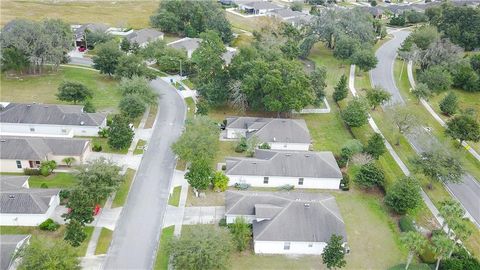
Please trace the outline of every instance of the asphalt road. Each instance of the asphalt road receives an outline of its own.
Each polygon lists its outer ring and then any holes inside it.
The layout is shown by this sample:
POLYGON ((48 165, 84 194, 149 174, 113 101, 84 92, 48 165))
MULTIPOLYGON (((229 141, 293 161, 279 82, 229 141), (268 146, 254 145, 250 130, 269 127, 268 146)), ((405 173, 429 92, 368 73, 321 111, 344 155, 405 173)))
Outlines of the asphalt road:
POLYGON ((70 56, 69 64, 78 65, 89 66, 93 66, 93 61, 89 58, 71 57, 70 56))
POLYGON ((150 82, 154 88, 161 96, 159 100, 159 111, 153 133, 129 194, 128 199, 116 226, 111 245, 103 269, 151 269, 155 260, 154 255, 157 248, 169 195, 169 189, 175 165, 175 157, 170 148, 171 144, 178 138, 182 131, 185 117, 185 108, 183 100, 169 84, 159 79, 150 82))
MULTIPOLYGON (((376 55, 379 61, 377 67, 371 71, 370 75, 373 85, 382 87, 392 94, 392 98, 387 107, 393 104, 405 104, 400 92, 395 83, 393 72, 393 65, 395 61, 397 49, 400 47, 402 42, 410 35, 408 30, 402 31, 397 31, 392 33, 394 38, 384 44, 377 50, 376 55)), ((480 184, 473 176, 467 173, 462 178, 463 182, 457 184, 447 183, 447 188, 462 204, 476 224, 480 227, 480 184)), ((419 127, 406 137, 409 142, 417 153, 425 152, 433 146, 441 146, 434 136, 428 132, 425 128, 419 127)))

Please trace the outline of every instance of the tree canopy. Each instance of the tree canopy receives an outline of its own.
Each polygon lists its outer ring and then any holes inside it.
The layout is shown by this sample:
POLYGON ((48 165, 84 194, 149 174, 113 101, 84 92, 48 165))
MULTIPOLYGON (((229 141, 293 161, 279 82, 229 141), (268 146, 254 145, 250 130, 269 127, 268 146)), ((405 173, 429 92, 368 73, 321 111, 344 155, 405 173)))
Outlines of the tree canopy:
POLYGON ((365 101, 357 98, 355 98, 349 102, 347 106, 341 113, 343 119, 348 126, 353 127, 359 127, 365 125, 368 121, 368 114, 366 106, 365 101))
POLYGON ((419 183, 417 179, 412 177, 405 177, 398 180, 394 183, 392 187, 388 189, 385 198, 385 203, 392 209, 396 212, 400 214, 404 214, 408 211, 414 209, 421 203, 422 199, 420 192, 421 188, 419 183))
POLYGON ((418 157, 412 159, 413 164, 414 164, 417 171, 423 174, 430 179, 431 185, 433 181, 436 181, 445 183, 449 182, 454 183, 458 183, 462 181, 461 177, 463 173, 463 169, 460 160, 451 155, 442 151, 430 151, 428 152, 424 152, 418 157))
POLYGON ((345 256, 345 250, 343 246, 343 236, 333 234, 327 244, 323 251, 322 256, 323 263, 327 266, 328 269, 335 268, 342 268, 346 265, 345 256))
POLYGON ((447 122, 447 128, 445 131, 445 133, 454 139, 460 140, 460 145, 464 141, 471 141, 476 142, 480 141, 480 125, 472 116, 468 115, 460 115, 462 116, 457 116, 453 118, 447 122))
POLYGON ((58 269, 81 270, 80 260, 77 256, 77 251, 72 247, 62 240, 38 238, 33 237, 25 248, 20 250, 19 255, 21 259, 18 269, 20 270, 41 269, 51 270, 58 269))
POLYGON ((124 54, 119 48, 118 44, 113 41, 108 41, 110 42, 103 43, 97 46, 96 51, 96 55, 92 57, 93 63, 93 67, 99 70, 101 74, 106 74, 111 76, 115 73, 120 57, 124 54))
POLYGON ((58 88, 58 92, 56 95, 59 100, 64 101, 70 102, 74 102, 74 105, 75 103, 84 101, 89 98, 92 98, 92 92, 83 84, 78 82, 70 81, 65 81, 60 84, 58 88))
POLYGON ((108 138, 108 145, 114 149, 125 149, 129 147, 133 139, 134 132, 130 126, 129 118, 119 114, 113 116, 112 121, 109 127, 108 138))

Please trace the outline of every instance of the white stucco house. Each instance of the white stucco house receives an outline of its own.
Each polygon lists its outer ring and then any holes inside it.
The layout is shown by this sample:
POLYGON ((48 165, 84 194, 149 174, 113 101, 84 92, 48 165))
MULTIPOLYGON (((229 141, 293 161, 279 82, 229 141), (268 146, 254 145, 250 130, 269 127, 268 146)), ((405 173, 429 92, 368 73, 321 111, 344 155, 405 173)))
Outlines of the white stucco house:
POLYGON ((25 245, 29 244, 30 235, 17 235, 19 234, 10 235, 2 234, 0 237, 0 270, 13 270, 17 269, 17 267, 21 259, 15 256, 20 249, 25 245))
POLYGON ((1 198, 0 211, 0 226, 37 226, 44 221, 52 216, 56 207, 60 204, 59 189, 30 189, 28 183, 28 176, 14 176, 0 175, 0 192, 1 198))
POLYGON ((30 137, 20 137, 0 136, 0 172, 22 172, 26 168, 34 169, 39 168, 42 161, 53 160, 59 165, 67 165, 63 160, 68 157, 72 157, 76 160, 70 165, 78 165, 83 163, 91 152, 90 141, 85 139, 30 137))
POLYGON ((32 103, 28 104, 18 103, 0 102, 0 134, 4 136, 29 136, 52 137, 94 136, 98 136, 98 130, 106 127, 107 121, 106 115, 101 113, 87 113, 83 111, 83 106, 73 105, 64 105, 42 104, 32 103))
POLYGON ((228 224, 234 223, 237 218, 244 218, 247 222, 252 224, 254 248, 256 254, 315 255, 320 255, 333 234, 342 236, 345 244, 347 240, 345 225, 333 196, 328 194, 320 193, 278 192, 256 192, 226 191, 226 204, 225 217, 228 224))
POLYGON ((274 11, 272 10, 282 9, 283 7, 267 1, 254 1, 250 2, 243 2, 238 4, 238 8, 244 12, 248 14, 257 15, 265 15, 269 12, 274 11))
POLYGON ((144 48, 149 44, 147 43, 153 42, 157 40, 163 40, 164 36, 164 33, 155 29, 147 28, 145 29, 135 30, 131 33, 125 36, 125 37, 131 44, 136 43, 138 44, 140 48, 144 48))
POLYGON ((229 186, 239 183, 244 183, 249 184, 254 187, 280 187, 286 185, 291 185, 296 188, 315 189, 339 189, 342 174, 332 153, 326 152, 291 151, 265 150, 257 149, 253 158, 241 157, 230 157, 226 158, 226 168, 225 173, 229 178, 229 186))
POLYGON ((268 143, 273 150, 293 150, 308 151, 311 144, 311 137, 305 121, 301 119, 264 118, 252 117, 226 117, 227 122, 225 128, 227 139, 238 139, 245 136, 248 139, 255 137, 259 142, 259 144, 268 143))

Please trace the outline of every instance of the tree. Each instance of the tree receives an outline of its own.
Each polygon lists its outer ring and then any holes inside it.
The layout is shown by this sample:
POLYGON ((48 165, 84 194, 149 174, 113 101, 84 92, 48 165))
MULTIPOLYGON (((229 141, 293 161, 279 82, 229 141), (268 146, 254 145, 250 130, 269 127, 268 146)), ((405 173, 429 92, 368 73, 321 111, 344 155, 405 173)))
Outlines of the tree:
POLYGON ((229 181, 229 179, 223 172, 219 171, 218 171, 216 172, 215 172, 212 178, 212 182, 213 188, 214 190, 223 192, 224 191, 227 189, 229 181))
POLYGON ((480 89, 478 86, 479 76, 474 70, 470 64, 470 61, 464 59, 464 60, 454 64, 450 66, 450 71, 452 75, 453 86, 470 92, 480 91, 480 89))
POLYGON ((64 240, 74 247, 78 247, 85 240, 87 236, 86 232, 84 231, 84 227, 79 221, 75 220, 71 220, 67 225, 64 237, 64 240))
POLYGON ((400 144, 400 139, 401 135, 406 134, 414 128, 418 126, 418 122, 417 117, 414 112, 410 109, 404 106, 394 106, 386 111, 387 115, 387 119, 391 122, 396 126, 398 130, 398 134, 396 142, 396 146, 400 144))
POLYGON ((471 67, 475 70, 476 73, 480 75, 480 54, 475 54, 470 57, 470 63, 471 67))
POLYGON ((121 79, 119 88, 121 93, 125 96, 130 95, 135 95, 141 98, 145 104, 153 104, 157 103, 157 99, 158 95, 156 94, 146 78, 139 76, 134 75, 130 78, 125 78, 125 77, 121 79))
POLYGON ((418 99, 419 102, 422 99, 428 100, 428 99, 431 95, 432 94, 427 84, 423 83, 418 83, 415 88, 411 90, 412 94, 418 99))
POLYGON ((109 128, 108 145, 114 149, 125 149, 129 147, 133 139, 134 132, 130 126, 129 119, 121 115, 117 114, 112 118, 112 122, 109 128))
POLYGON ((87 28, 85 31, 86 44, 87 44, 88 49, 92 49, 96 46, 100 44, 105 43, 114 39, 114 36, 101 30, 97 30, 91 31, 87 28))
POLYGON ((65 242, 61 240, 38 238, 34 237, 30 239, 28 246, 27 244, 24 249, 20 249, 18 255, 21 259, 18 268, 19 270, 40 269, 62 269, 79 270, 81 269, 80 260, 77 256, 77 251, 65 242))
POLYGON ((176 269, 194 270, 201 269, 226 269, 228 266, 230 257, 230 253, 233 249, 233 246, 230 234, 224 229, 203 225, 198 226, 194 226, 189 230, 185 230, 182 234, 180 238, 176 238, 171 241, 169 247, 172 265, 176 269))
POLYGON ((87 99, 92 97, 92 92, 84 85, 82 83, 70 81, 63 81, 58 88, 58 92, 56 95, 58 99, 62 101, 73 102, 74 102, 75 105, 77 102, 85 101, 87 99))
POLYGON ((369 103, 373 110, 375 110, 377 106, 382 105, 390 100, 392 95, 391 94, 380 87, 374 87, 373 89, 367 90, 366 97, 369 103))
POLYGON ((196 103, 196 112, 198 115, 202 115, 206 116, 208 113, 209 109, 209 105, 207 101, 203 99, 202 99, 197 102, 196 103))
POLYGON ((294 2, 293 4, 292 2, 291 8, 290 6, 291 10, 296 11, 300 11, 300 13, 303 9, 303 3, 301 2, 294 2))
POLYGON ((427 240, 419 233, 415 231, 410 231, 402 234, 400 238, 401 243, 407 248, 409 252, 405 269, 408 269, 413 258, 416 254, 419 254, 423 251, 427 244, 427 240))
POLYGON ((62 160, 68 167, 71 167, 72 163, 76 161, 77 160, 73 157, 67 157, 62 160))
POLYGON ((238 251, 244 251, 249 245, 252 238, 252 232, 250 226, 243 217, 237 217, 233 223, 229 225, 230 233, 231 231, 233 241, 235 244, 238 251))
POLYGON ((95 113, 96 111, 96 110, 91 100, 92 99, 87 99, 84 104, 83 108, 83 112, 90 113, 95 113))
POLYGON ((460 142, 459 146, 465 141, 471 141, 476 142, 480 141, 480 126, 478 122, 471 116, 467 115, 459 115, 461 116, 456 116, 447 122, 447 127, 445 131, 446 134, 454 139, 459 140, 460 142))
POLYGON ((442 99, 442 100, 439 105, 441 112, 448 116, 453 116, 451 115, 455 114, 458 109, 458 99, 455 93, 451 91, 442 99))
POLYGON ((137 95, 131 94, 130 94, 123 97, 120 102, 119 106, 121 113, 131 119, 134 119, 140 116, 145 112, 146 108, 146 106, 142 98, 137 95))
POLYGON ((434 43, 440 39, 440 34, 437 30, 436 27, 429 25, 425 25, 416 29, 413 32, 408 38, 412 41, 412 43, 416 45, 419 49, 424 50, 429 49, 430 45, 434 43))
POLYGON ((462 48, 459 47, 452 43, 447 39, 439 39, 430 45, 426 50, 422 50, 418 52, 417 60, 419 63, 422 71, 430 67, 437 66, 443 66, 445 67, 457 62, 461 59, 463 52, 462 48))
POLYGON ((386 205, 393 209, 393 210, 399 214, 404 214, 408 211, 414 209, 421 203, 422 199, 420 192, 420 185, 416 179, 412 177, 405 177, 398 180, 394 183, 392 187, 388 189, 385 197, 385 201, 386 205))
POLYGON ((201 159, 200 160, 196 160, 192 162, 187 173, 185 174, 185 178, 192 187, 197 190, 206 190, 211 182, 212 174, 213 176, 213 171, 208 161, 201 159))
MULTIPOLYGON (((444 220, 443 224, 441 224, 442 226, 442 232, 446 225, 453 225, 463 218, 465 214, 465 211, 459 202, 454 200, 446 200, 441 202, 440 203, 440 207, 438 208, 439 214, 444 220)), ((451 226, 449 226, 449 229, 448 234, 450 234, 451 226)))
POLYGON ((83 224, 89 223, 94 220, 93 215, 93 210, 95 202, 90 191, 85 188, 79 187, 71 190, 66 206, 71 210, 62 216, 66 220, 75 220, 83 224))
POLYGON ((443 233, 438 233, 434 235, 433 235, 431 240, 434 254, 436 255, 437 260, 435 270, 439 270, 440 262, 442 259, 447 257, 451 247, 452 243, 451 239, 446 235, 443 233))
POLYGON ((337 58, 342 59, 348 59, 359 49, 360 45, 358 41, 352 37, 347 35, 343 35, 338 38, 336 45, 333 51, 333 55, 337 58))
POLYGON ((478 19, 480 12, 478 9, 466 6, 456 6, 446 4, 448 5, 442 5, 438 15, 438 19, 433 22, 441 32, 453 42, 460 45, 467 50, 471 50, 480 47, 480 41, 478 37, 478 30, 480 26, 480 23, 478 19))
POLYGON ((336 86, 335 85, 334 91, 332 96, 335 102, 338 102, 346 98, 348 95, 347 77, 343 74, 340 79, 336 86))
POLYGON ((52 160, 45 160, 47 161, 42 161, 40 167, 40 172, 43 176, 47 176, 51 174, 57 168, 57 164, 56 161, 52 160))
POLYGON ((458 159, 448 154, 441 151, 430 151, 421 153, 420 157, 417 157, 412 160, 412 162, 415 166, 416 171, 420 172, 430 179, 430 189, 435 181, 446 183, 458 183, 462 181, 461 177, 463 173, 462 165, 458 159))
POLYGON ((130 51, 131 47, 131 44, 128 38, 123 38, 120 44, 120 49, 124 52, 126 53, 130 51))
POLYGON ((113 41, 109 41, 109 42, 98 45, 96 49, 96 55, 92 57, 93 63, 93 68, 97 69, 103 74, 107 74, 111 77, 115 73, 120 57, 124 54, 118 47, 117 43, 113 41))
POLYGON ((443 68, 439 66, 432 66, 421 72, 418 77, 419 82, 426 84, 430 90, 438 93, 445 90, 449 89, 452 84, 452 78, 449 72, 443 68))
POLYGON ((412 24, 418 23, 425 22, 429 19, 428 18, 423 12, 419 12, 414 10, 409 11, 405 12, 406 16, 406 20, 410 23, 414 23, 412 24))
POLYGON ((217 125, 206 116, 198 116, 193 119, 187 121, 186 126, 186 130, 172 146, 173 152, 181 159, 187 162, 193 162, 197 160, 212 160, 215 156, 218 149, 218 143, 219 129, 217 125))
POLYGON ((376 67, 378 60, 375 55, 372 49, 358 49, 351 57, 351 62, 357 66, 363 71, 368 71, 376 67))
POLYGON ((30 63, 27 57, 23 52, 16 48, 12 47, 13 48, 2 48, 1 51, 1 71, 13 71, 22 73, 25 70, 30 66, 30 63))
POLYGON ((374 158, 378 160, 381 155, 386 152, 386 148, 383 137, 378 133, 374 133, 369 139, 367 144, 364 149, 364 152, 368 154, 374 158))
POLYGON ((146 65, 140 57, 134 54, 126 55, 124 54, 118 58, 118 62, 115 71, 115 76, 119 78, 124 78, 122 77, 131 78, 135 76, 145 77, 152 80, 155 76, 146 65))
POLYGON ((368 122, 368 114, 366 106, 364 101, 357 98, 355 98, 349 102, 347 106, 341 113, 343 119, 348 126, 353 127, 358 127, 362 126, 368 122))
POLYGON ((348 166, 348 163, 350 159, 353 155, 357 154, 363 151, 363 146, 360 141, 356 140, 357 139, 353 139, 348 141, 342 146, 340 157, 339 164, 341 167, 348 166))
POLYGON ((343 236, 333 234, 327 244, 323 251, 322 256, 323 263, 327 266, 328 269, 335 268, 342 268, 346 265, 345 256, 345 250, 343 246, 343 236))
POLYGON ((359 171, 355 177, 354 179, 356 183, 360 186, 364 188, 371 188, 376 186, 381 188, 384 187, 385 176, 383 171, 376 165, 372 162, 371 162, 361 166, 359 171))
POLYGON ((401 15, 395 15, 390 19, 389 24, 393 26, 405 26, 406 22, 406 20, 405 16, 401 15))
POLYGON ((315 70, 311 73, 310 78, 312 87, 315 95, 315 99, 314 104, 318 106, 322 103, 325 97, 325 89, 327 85, 326 82, 327 71, 325 67, 324 66, 320 66, 315 68, 315 70))

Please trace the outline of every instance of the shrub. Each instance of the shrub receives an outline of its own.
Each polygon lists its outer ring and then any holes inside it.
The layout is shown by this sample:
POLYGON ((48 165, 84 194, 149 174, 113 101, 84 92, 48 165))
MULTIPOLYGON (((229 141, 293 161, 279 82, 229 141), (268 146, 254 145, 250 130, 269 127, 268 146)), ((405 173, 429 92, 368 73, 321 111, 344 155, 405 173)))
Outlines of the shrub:
POLYGON ((223 170, 221 171, 226 171, 226 165, 224 165, 226 164, 222 165, 221 169, 223 170))
POLYGON ((53 160, 49 160, 51 161, 45 161, 41 162, 40 169, 40 174, 44 176, 46 176, 50 175, 57 166, 56 162, 53 160))
POLYGON ((219 220, 219 225, 218 223, 219 227, 227 227, 226 218, 223 218, 219 220))
POLYGON ((247 183, 236 183, 235 186, 236 189, 241 190, 248 190, 246 189, 250 188, 251 185, 247 183))
POLYGON ((47 189, 48 189, 48 185, 46 183, 42 183, 40 186, 40 188, 47 189))
POLYGON ((40 171, 39 169, 41 175, 45 177, 49 175, 50 173, 50 169, 49 171, 48 167, 40 167, 40 171))
POLYGON ((92 151, 97 152, 101 152, 102 150, 102 146, 98 144, 94 144, 92 147, 92 151))
POLYGON ((384 187, 385 177, 383 170, 373 163, 371 162, 372 163, 368 163, 361 166, 360 170, 357 175, 356 175, 354 180, 360 187, 365 188, 372 188, 376 186, 379 187, 384 187))
POLYGON ((348 191, 350 187, 350 178, 348 174, 344 173, 342 173, 343 177, 340 182, 340 188, 344 191, 348 191))
POLYGON ((471 270, 480 269, 480 262, 474 257, 468 254, 466 250, 465 249, 460 247, 457 251, 453 253, 451 257, 447 259, 441 261, 440 266, 440 270, 471 270))
POLYGON ((64 189, 60 191, 59 194, 60 200, 64 200, 69 198, 68 197, 70 196, 70 190, 64 189))
POLYGON ((108 136, 108 128, 103 128, 98 131, 98 135, 102 138, 107 138, 108 136))
POLYGON ((440 109, 445 115, 449 116, 454 115, 458 108, 458 99, 455 93, 453 92, 449 92, 442 100, 439 105, 440 109))
POLYGON ((267 143, 265 142, 263 143, 257 148, 262 149, 271 149, 271 146, 267 143))
POLYGON ((40 175, 40 170, 36 169, 26 168, 24 168, 24 174, 27 175, 40 175))
POLYGON ((411 217, 404 215, 406 216, 402 216, 399 220, 399 225, 401 232, 416 231, 416 229, 414 225, 413 221, 411 217))
POLYGON ((216 191, 220 191, 222 192, 226 190, 228 186, 229 178, 222 172, 215 172, 215 173, 212 178, 212 182, 214 190, 216 191))
POLYGON ((248 149, 248 145, 247 140, 245 137, 242 137, 238 143, 235 148, 235 152, 240 153, 244 152, 248 149))
POLYGON ((388 189, 385 198, 385 203, 396 212, 400 214, 404 214, 408 211, 415 208, 419 205, 422 200, 421 194, 420 192, 421 188, 419 183, 416 178, 410 177, 403 177, 395 182, 392 187, 388 189))
POLYGON ((285 184, 287 185, 283 185, 278 188, 280 191, 290 191, 294 189, 294 186, 293 185, 285 184))
POLYGON ((251 240, 252 236, 252 230, 250 225, 246 222, 245 218, 241 217, 237 217, 234 223, 228 225, 230 232, 231 232, 233 241, 238 251, 244 251, 248 246, 251 240))
POLYGON ((427 246, 423 251, 423 252, 419 254, 419 256, 422 261, 423 262, 428 264, 432 264, 436 262, 436 258, 435 254, 428 245, 427 246))
POLYGON ((46 220, 39 225, 39 229, 41 230, 48 231, 55 231, 61 226, 50 218, 46 220))

